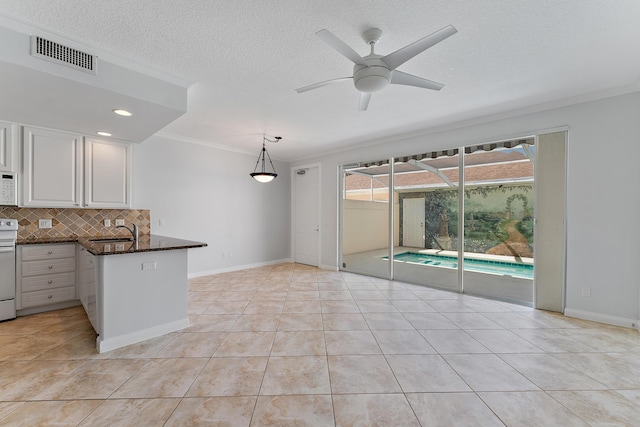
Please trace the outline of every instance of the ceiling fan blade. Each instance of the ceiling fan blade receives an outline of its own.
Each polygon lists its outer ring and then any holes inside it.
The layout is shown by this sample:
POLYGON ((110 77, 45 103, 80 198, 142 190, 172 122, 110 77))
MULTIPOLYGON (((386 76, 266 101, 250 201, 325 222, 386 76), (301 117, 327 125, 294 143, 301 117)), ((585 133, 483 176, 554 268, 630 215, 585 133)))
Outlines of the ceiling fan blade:
POLYGON ((440 91, 445 85, 440 83, 429 80, 416 76, 406 73, 395 70, 392 73, 390 84, 395 84, 412 86, 440 91))
POLYGON ((381 58, 388 65, 389 69, 394 70, 405 62, 429 48, 458 32, 457 29, 451 25, 449 25, 441 29, 398 50, 381 58))
POLYGON ((324 29, 317 32, 316 35, 352 62, 360 65, 367 66, 367 64, 361 56, 357 52, 336 36, 328 30, 324 29))
POLYGON ((306 86, 295 89, 296 92, 301 93, 322 87, 331 85, 343 82, 344 81, 350 80, 353 78, 351 77, 344 77, 342 78, 338 78, 320 82, 316 83, 306 86))
POLYGON ((372 95, 371 93, 363 92, 361 92, 359 104, 359 111, 366 111, 372 95))

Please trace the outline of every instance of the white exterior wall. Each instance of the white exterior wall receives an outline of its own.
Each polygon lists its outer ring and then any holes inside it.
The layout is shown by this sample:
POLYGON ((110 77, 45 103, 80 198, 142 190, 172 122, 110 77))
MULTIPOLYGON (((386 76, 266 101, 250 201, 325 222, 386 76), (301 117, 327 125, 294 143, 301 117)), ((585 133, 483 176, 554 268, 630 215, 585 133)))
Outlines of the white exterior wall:
POLYGON ((190 277, 290 260, 290 181, 287 164, 273 161, 279 176, 272 182, 267 184, 258 183, 248 175, 253 171, 260 146, 256 144, 256 157, 195 144, 175 141, 155 136, 140 144, 135 146, 133 181, 134 207, 151 210, 151 233, 208 243, 208 247, 189 250, 188 269, 190 277), (162 218, 165 222, 164 227, 158 224, 162 218))
MULTIPOLYGON (((388 203, 354 200, 343 200, 343 222, 350 225, 345 229, 345 233, 343 244, 343 253, 346 255, 380 249, 388 248, 388 235, 387 231, 389 220, 389 207, 388 203)), ((396 220, 394 234, 394 246, 399 246, 399 222, 396 220)), ((397 197, 394 197, 394 214, 397 219, 399 212, 399 208, 397 197)))
POLYGON ((311 159, 305 159, 303 163, 322 162, 322 244, 321 265, 337 266, 338 258, 337 248, 338 228, 336 217, 338 184, 336 169, 337 165, 462 146, 533 134, 568 126, 567 205, 567 245, 566 314, 629 326, 638 320, 640 301, 640 220, 640 191, 638 187, 640 179, 640 96, 638 92, 575 105, 519 115, 508 118, 455 127, 418 136, 386 138, 378 144, 311 159), (582 287, 591 287, 591 297, 581 297, 582 287))

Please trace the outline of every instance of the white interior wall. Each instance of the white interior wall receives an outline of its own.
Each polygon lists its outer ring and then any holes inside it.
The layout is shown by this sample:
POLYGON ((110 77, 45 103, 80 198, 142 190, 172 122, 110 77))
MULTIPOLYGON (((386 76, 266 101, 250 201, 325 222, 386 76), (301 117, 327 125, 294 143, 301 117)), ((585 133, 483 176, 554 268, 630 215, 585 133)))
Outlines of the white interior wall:
POLYGON ((259 265, 290 259, 290 181, 287 164, 273 161, 279 176, 269 184, 258 183, 248 175, 254 168, 260 146, 256 145, 256 157, 199 145, 175 141, 154 136, 143 143, 135 146, 133 183, 136 208, 150 209, 152 233, 208 243, 207 248, 189 249, 189 276, 195 276, 259 265), (165 226, 159 226, 159 220, 164 220, 165 226))
POLYGON ((547 130, 568 126, 567 227, 567 258, 566 313, 576 316, 629 326, 639 318, 640 294, 640 244, 640 223, 637 219, 640 211, 640 192, 636 187, 640 180, 638 162, 640 158, 640 96, 638 92, 569 106, 518 115, 508 118, 455 127, 418 136, 389 138, 376 145, 336 153, 303 161, 322 163, 322 211, 323 224, 321 265, 337 266, 337 250, 338 226, 336 219, 338 181, 336 172, 338 165, 461 146, 538 133, 547 130), (581 287, 591 287, 591 297, 581 297, 581 287))

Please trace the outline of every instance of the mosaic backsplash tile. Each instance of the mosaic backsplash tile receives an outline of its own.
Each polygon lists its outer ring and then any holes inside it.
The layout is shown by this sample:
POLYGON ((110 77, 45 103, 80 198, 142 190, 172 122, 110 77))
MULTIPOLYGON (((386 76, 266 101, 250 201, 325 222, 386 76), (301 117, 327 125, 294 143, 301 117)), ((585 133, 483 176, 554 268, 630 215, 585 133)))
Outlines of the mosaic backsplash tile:
POLYGON ((127 237, 131 234, 125 228, 115 228, 115 219, 124 219, 125 225, 129 226, 133 223, 139 225, 139 234, 150 234, 150 211, 137 209, 89 209, 0 207, 0 218, 6 218, 17 219, 19 224, 18 235, 18 240, 25 240, 47 238, 56 238, 86 236, 98 236, 113 237, 120 236, 127 237), (52 228, 41 230, 38 226, 38 219, 52 219, 52 228), (111 220, 111 227, 105 227, 104 223, 105 218, 111 220))

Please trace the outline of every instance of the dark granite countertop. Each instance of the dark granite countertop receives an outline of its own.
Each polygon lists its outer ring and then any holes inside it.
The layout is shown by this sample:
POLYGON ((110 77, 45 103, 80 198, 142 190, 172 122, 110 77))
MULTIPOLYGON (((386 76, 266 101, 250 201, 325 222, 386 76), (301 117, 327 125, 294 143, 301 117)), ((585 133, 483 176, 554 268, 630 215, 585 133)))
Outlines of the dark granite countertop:
POLYGON ((57 237, 47 237, 36 239, 18 239, 17 245, 34 244, 73 243, 78 243, 93 255, 104 255, 125 254, 143 252, 173 250, 206 247, 206 243, 155 235, 140 235, 137 244, 132 241, 102 242, 93 242, 92 239, 104 238, 103 236, 57 237))

